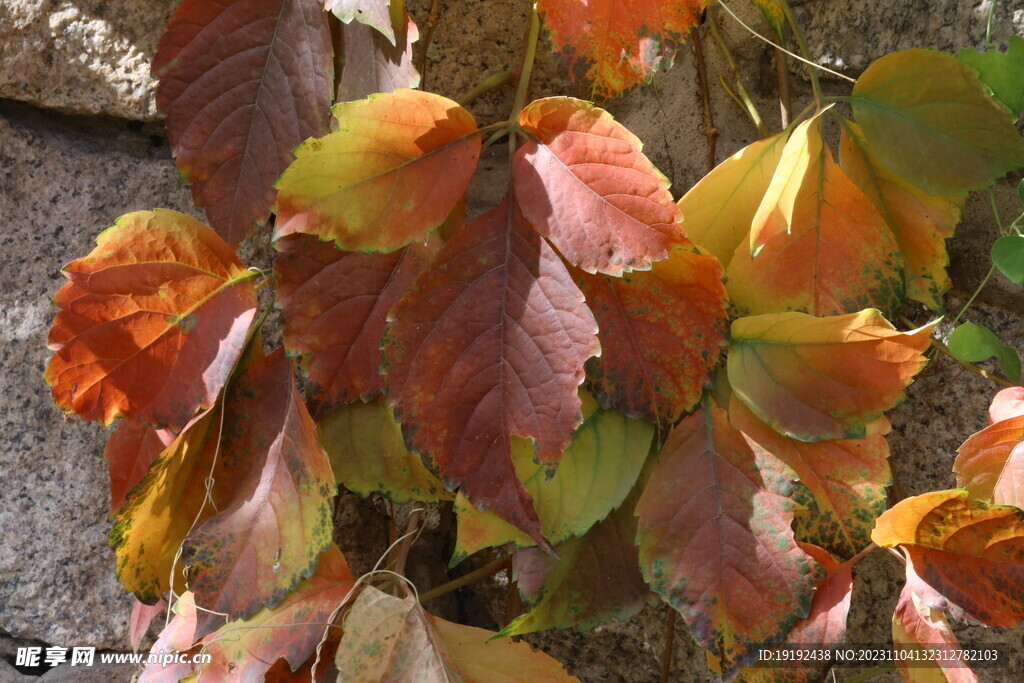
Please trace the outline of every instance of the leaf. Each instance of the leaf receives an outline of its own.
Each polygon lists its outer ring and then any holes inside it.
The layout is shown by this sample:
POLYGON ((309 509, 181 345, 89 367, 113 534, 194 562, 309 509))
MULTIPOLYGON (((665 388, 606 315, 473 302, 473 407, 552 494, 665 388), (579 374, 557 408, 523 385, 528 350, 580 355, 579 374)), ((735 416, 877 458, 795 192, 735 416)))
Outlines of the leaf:
POLYGON ((236 680, 241 681, 260 680, 276 661, 284 658, 295 672, 315 651, 336 613, 346 602, 353 592, 355 580, 341 552, 336 545, 331 544, 321 555, 312 576, 304 580, 273 609, 264 607, 247 619, 229 623, 203 639, 203 646, 213 661, 199 668, 202 677, 221 681, 236 680))
POLYGON ((875 520, 887 507, 886 487, 891 484, 892 477, 888 462, 889 448, 884 435, 890 429, 884 417, 877 419, 886 424, 862 439, 826 440, 809 443, 783 436, 761 421, 734 395, 729 407, 729 422, 744 434, 748 444, 756 452, 762 451, 771 454, 793 470, 810 495, 808 514, 797 517, 797 537, 817 545, 841 557, 851 557, 868 545, 875 520))
POLYGON ((769 454, 752 452, 741 433, 728 424, 725 412, 712 405, 684 419, 671 433, 635 510, 639 520, 637 535, 641 570, 650 587, 683 616, 695 640, 721 660, 727 673, 750 662, 749 644, 780 641, 799 618, 807 615, 820 566, 797 546, 792 530, 794 504, 787 497, 792 493, 784 465, 769 454))
POLYGON ((274 201, 274 181, 292 160, 292 149, 309 136, 326 134, 333 89, 332 46, 327 23, 318 0, 225 0, 213 4, 202 0, 186 0, 175 12, 159 43, 152 70, 159 79, 155 101, 166 118, 169 139, 182 177, 191 183, 194 202, 205 209, 211 225, 234 248, 258 225, 265 224, 274 201))
POLYGON ((895 239, 887 223, 860 189, 844 174, 822 142, 817 117, 800 125, 788 140, 769 187, 752 221, 749 245, 739 244, 728 267, 727 286, 730 297, 739 314, 752 315, 797 310, 821 316, 840 314, 871 307, 895 311, 903 297, 902 269, 904 264, 895 239))
POLYGON ((957 485, 968 490, 974 499, 1005 505, 1012 505, 1019 508, 1024 507, 1024 414, 1018 414, 990 425, 969 437, 960 447, 952 469, 957 475, 957 485))
MULTIPOLYGON (((189 567, 189 584, 199 606, 233 619, 249 617, 263 606, 274 608, 303 579, 312 575, 319 555, 331 542, 333 527, 331 503, 336 488, 328 459, 317 443, 315 426, 299 396, 289 363, 281 350, 253 363, 235 383, 233 400, 228 407, 220 455, 230 467, 231 497, 217 501, 216 514, 196 525, 184 542, 181 561, 189 567)), ((200 619, 200 631, 205 633, 204 625, 214 616, 205 612, 200 619)))
POLYGON ((322 412, 337 405, 357 400, 366 401, 383 392, 383 382, 379 372, 381 357, 379 346, 385 329, 388 311, 401 298, 436 250, 436 241, 427 247, 416 244, 388 254, 367 254, 343 251, 312 236, 296 235, 277 241, 276 246, 280 253, 274 265, 278 278, 278 303, 285 321, 284 344, 289 353, 299 355, 300 367, 309 379, 311 404, 315 412, 322 412))
POLYGON ((137 653, 140 645, 148 632, 154 618, 169 607, 164 599, 160 599, 154 606, 147 605, 136 599, 133 604, 129 624, 129 639, 133 653, 137 653))
POLYGON ((1009 112, 986 91, 975 71, 950 55, 927 49, 911 49, 891 53, 875 61, 858 79, 849 101, 866 140, 882 164, 897 176, 933 195, 964 195, 971 190, 984 188, 1003 175, 1024 165, 1024 142, 1017 132, 1009 112))
POLYGON ((794 312, 741 318, 733 322, 728 363, 728 377, 734 393, 759 418, 781 433, 802 441, 861 438, 868 434, 867 425, 903 400, 905 388, 927 362, 922 353, 928 346, 934 322, 907 333, 900 333, 877 311, 871 309, 852 314, 820 318, 794 312))
POLYGON ((613 619, 624 623, 654 599, 640 573, 635 539, 637 522, 633 513, 636 495, 583 535, 555 546, 557 558, 536 547, 517 550, 513 558, 513 570, 520 594, 530 607, 527 613, 511 621, 498 635, 513 636, 554 628, 563 629, 573 627, 587 631, 613 619))
POLYGON ((678 205, 682 213, 687 236, 719 259, 723 266, 728 266, 733 254, 749 233, 754 216, 769 185, 782 153, 788 136, 781 134, 750 144, 720 164, 702 179, 679 200, 678 205))
MULTIPOLYGON (((572 442, 562 455, 558 468, 548 481, 547 469, 537 461, 532 447, 526 439, 512 438, 512 458, 516 474, 532 498, 541 523, 544 537, 554 545, 582 535, 623 503, 636 481, 647 458, 655 430, 649 423, 627 418, 615 410, 603 410, 587 392, 581 391, 583 423, 573 436, 572 442)), ((477 510, 461 493, 454 504, 458 519, 457 541, 451 564, 456 564, 469 555, 481 549, 513 542, 522 547, 535 543, 530 538, 491 512, 477 510)))
POLYGON ((318 421, 317 430, 320 443, 326 451, 339 484, 364 497, 377 493, 398 504, 411 501, 434 502, 454 499, 437 478, 427 470, 418 456, 409 453, 402 436, 401 427, 395 420, 385 398, 379 397, 368 403, 356 403, 339 407, 327 413, 318 421))
POLYGON ((908 296, 936 311, 943 310, 942 296, 951 286, 946 270, 949 260, 944 241, 952 236, 961 216, 963 201, 955 197, 930 195, 885 170, 868 147, 857 125, 844 119, 841 123, 840 159, 842 168, 879 211, 894 234, 905 263, 904 270, 908 296))
POLYGON ((390 0, 325 0, 324 9, 331 12, 345 24, 349 24, 354 20, 375 29, 393 45, 397 44, 389 8, 390 0))
POLYGON ((110 515, 114 516, 125 503, 127 493, 142 480, 150 466, 175 438, 174 434, 167 430, 156 430, 129 420, 122 420, 107 442, 104 451, 104 456, 108 463, 111 492, 110 515))
POLYGON ((198 411, 212 406, 242 348, 257 305, 252 273, 244 268, 230 248, 209 228, 185 215, 163 209, 127 214, 97 237, 97 247, 86 257, 70 262, 62 271, 69 280, 53 299, 58 312, 47 341, 53 354, 44 376, 60 409, 108 425, 119 415, 178 432, 198 411))
POLYGON ((1003 420, 1022 415, 1024 415, 1024 387, 1017 386, 1004 389, 998 392, 991 403, 989 410, 989 419, 988 421, 990 425, 1003 420))
POLYGON ((404 599, 390 596, 368 585, 361 592, 345 618, 343 636, 337 652, 336 665, 347 681, 354 683, 412 680, 424 683, 464 681, 468 683, 511 683, 515 681, 574 681, 554 659, 524 643, 503 640, 488 642, 493 632, 452 623, 426 613, 412 597, 404 599))
POLYGON ((344 66, 338 88, 338 101, 352 101, 365 98, 375 93, 389 93, 402 88, 416 88, 420 82, 420 76, 413 63, 413 45, 419 38, 418 27, 402 9, 402 15, 405 28, 390 44, 383 35, 366 25, 357 23, 349 24, 343 30, 344 52, 344 66))
POLYGON ((705 4, 704 0, 594 0, 584 3, 573 0, 538 0, 537 7, 551 36, 552 44, 573 84, 583 89, 591 99, 603 100, 615 97, 641 83, 649 81, 655 72, 672 67, 678 47, 697 23, 705 4))
POLYGON ((1001 371, 1011 382, 1019 382, 1021 378, 1021 363, 1019 355, 1015 349, 1006 345, 988 328, 968 322, 964 322, 955 329, 949 338, 947 346, 951 354, 959 360, 970 362, 979 362, 995 356, 998 360, 1001 371))
MULTIPOLYGON (((847 620, 853 589, 852 563, 847 562, 841 564, 825 551, 813 545, 799 543, 800 548, 826 569, 827 575, 817 584, 808 616, 797 621, 785 639, 785 643, 798 647, 813 643, 818 647, 844 643, 847 629, 847 620)), ((762 665, 745 669, 741 674, 741 679, 747 683, 807 683, 820 680, 822 670, 829 662, 808 662, 809 666, 788 666, 780 669, 762 665)))
POLYGON ((1024 285, 1024 235, 1016 234, 1002 237, 994 243, 991 252, 992 261, 1007 278, 1019 285, 1024 285))
POLYGON ((333 240, 341 250, 389 252, 424 238, 444 220, 463 195, 478 161, 480 142, 474 118, 455 102, 434 94, 402 89, 392 93, 373 95, 367 99, 335 105, 332 111, 337 129, 323 137, 308 140, 295 150, 296 160, 278 179, 276 239, 293 233, 315 234, 322 240, 333 240))
POLYGON ((517 122, 530 138, 517 151, 513 163, 513 176, 518 203, 526 219, 554 244, 567 261, 589 273, 599 272, 616 276, 635 269, 647 270, 652 262, 666 259, 672 246, 685 241, 679 211, 669 191, 669 182, 642 153, 642 142, 609 114, 587 102, 565 97, 537 99, 521 111, 517 122))
POLYGON ((149 656, 153 658, 139 677, 139 683, 177 683, 181 679, 191 674, 191 666, 187 661, 179 662, 162 663, 160 658, 162 654, 171 652, 184 653, 192 649, 195 638, 197 622, 197 612, 192 593, 185 591, 175 602, 172 608, 173 616, 152 647, 149 656))
POLYGON ((510 438, 514 435, 533 439, 537 458, 553 469, 582 419, 577 389, 584 379, 583 364, 599 351, 596 325, 581 293, 558 258, 522 215, 511 197, 448 240, 430 268, 420 276, 407 296, 395 306, 383 347, 388 394, 411 451, 432 459, 449 491, 458 487, 477 507, 487 507, 543 545, 540 523, 527 491, 514 475, 510 438))
POLYGON ((899 652, 900 645, 918 651, 924 648, 939 655, 939 661, 947 662, 948 666, 943 666, 933 659, 927 659, 908 668, 898 660, 897 666, 905 680, 923 683, 927 681, 959 683, 977 682, 977 677, 964 662, 964 656, 960 651, 960 645, 944 614, 940 611, 930 608, 906 583, 902 590, 892 618, 893 642, 899 652))
POLYGON ((970 494, 962 489, 933 492, 905 499, 883 514, 877 522, 871 539, 881 547, 902 546, 919 579, 973 619, 991 627, 1015 627, 1024 617, 1024 511, 1011 506, 991 505, 970 499, 970 494))
POLYGON ((614 407, 630 416, 642 418, 668 427, 696 405, 717 364, 725 338, 727 319, 725 288, 721 281, 723 270, 714 257, 678 247, 670 251, 669 258, 653 265, 652 270, 632 273, 619 278, 575 272, 574 276, 597 320, 602 354, 588 361, 587 370, 592 390, 603 405, 614 407))
POLYGON ((767 22, 777 36, 782 37, 786 36, 786 29, 787 25, 784 12, 778 0, 751 0, 762 12, 767 22))
POLYGON ((980 80, 991 89, 995 97, 1007 107, 1017 117, 1024 111, 1024 38, 1012 34, 1008 39, 1006 52, 989 51, 982 53, 971 47, 960 50, 956 58, 979 72, 980 80))

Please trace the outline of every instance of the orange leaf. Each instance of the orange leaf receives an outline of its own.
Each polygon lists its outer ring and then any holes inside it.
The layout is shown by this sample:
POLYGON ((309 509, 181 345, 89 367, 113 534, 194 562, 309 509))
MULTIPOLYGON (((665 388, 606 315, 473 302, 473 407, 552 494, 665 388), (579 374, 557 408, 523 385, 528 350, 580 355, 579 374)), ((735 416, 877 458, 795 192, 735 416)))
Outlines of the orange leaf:
POLYGON ((1011 387, 1002 390, 997 393, 990 406, 989 413, 989 423, 990 425, 1003 420, 1024 415, 1024 387, 1011 387))
MULTIPOLYGON (((1010 506, 989 505, 972 499, 964 489, 933 492, 903 500, 878 518, 871 540, 881 547, 902 546, 920 582, 977 621, 992 627, 1015 627, 1024 617, 1024 511, 1010 506)), ((947 605, 928 600, 931 607, 946 610, 947 605)))
POLYGON ((636 508, 641 570, 650 587, 683 615, 694 638, 720 660, 727 673, 751 662, 747 649, 752 643, 781 641, 799 617, 807 616, 820 566, 796 545, 792 529, 794 505, 785 467, 770 454, 753 452, 740 433, 728 423, 725 411, 709 405, 682 421, 669 436, 636 508))
POLYGON ((729 422, 743 433, 752 448, 772 454, 793 470, 810 495, 808 514, 798 517, 796 529, 798 537, 818 545, 842 557, 850 557, 868 545, 875 520, 887 507, 886 489, 892 479, 888 461, 889 449, 884 434, 889 431, 888 421, 884 417, 878 418, 885 426, 873 429, 875 433, 860 439, 824 440, 811 443, 799 441, 780 434, 756 417, 734 394, 729 407, 729 422))
POLYGON ((174 13, 159 43, 152 67, 159 80, 155 97, 160 111, 165 115, 169 140, 182 176, 190 182, 195 203, 205 208, 210 223, 231 246, 237 246, 256 226, 266 223, 274 198, 273 182, 293 159, 292 149, 308 137, 326 133, 333 90, 331 37, 320 0, 185 0, 174 13))
POLYGON ((58 405, 65 411, 107 425, 120 415, 178 432, 198 410, 212 406, 241 351, 256 310, 256 294, 250 279, 255 274, 245 269, 230 248, 212 230, 184 214, 162 209, 127 214, 97 238, 97 246, 88 257, 70 262, 62 271, 71 281, 63 286, 53 301, 59 310, 47 341, 54 353, 44 375, 58 405))
POLYGON ((588 362, 587 371, 593 392, 603 405, 610 405, 629 415, 667 426, 673 424, 699 401, 704 385, 708 383, 724 344, 727 321, 725 288, 721 281, 722 269, 714 257, 677 247, 671 251, 669 258, 653 265, 652 270, 632 273, 619 278, 575 272, 575 277, 597 321, 602 354, 588 362))
POLYGON ((897 646, 907 646, 912 650, 947 653, 938 658, 947 665, 943 666, 934 660, 924 660, 911 667, 906 666, 898 659, 897 666, 906 681, 914 683, 976 683, 977 677, 959 654, 960 645, 945 616, 941 611, 929 607, 911 588, 909 584, 905 584, 902 590, 892 618, 893 643, 897 646))
POLYGON ((878 311, 869 309, 858 313, 821 318, 794 312, 741 318, 733 322, 728 362, 728 377, 734 393, 759 418, 781 433, 803 441, 860 438, 868 434, 867 425, 902 400, 905 388, 927 362, 922 353, 928 346, 933 323, 907 333, 899 333, 878 311))
POLYGON ((301 367, 310 380, 310 400, 315 414, 340 404, 358 400, 366 401, 384 391, 379 372, 381 357, 379 348, 389 310, 401 298, 436 250, 435 246, 426 247, 416 244, 388 254, 367 254, 338 250, 331 242, 322 242, 312 236, 296 235, 278 241, 276 245, 280 253, 275 263, 278 280, 278 304, 285 320, 284 343, 290 354, 299 354, 301 367))
POLYGON ((116 430, 107 441, 104 452, 104 456, 108 463, 111 492, 110 515, 115 515, 125 503, 127 494, 142 480, 150 466, 175 438, 174 434, 167 430, 156 430, 129 420, 123 420, 118 425, 116 430))
POLYGON ((549 465, 556 464, 583 417, 577 389, 584 379, 583 364, 599 351, 596 325, 582 295, 555 253, 522 216, 511 197, 460 231, 443 246, 436 260, 395 308, 383 348, 389 397, 411 450, 430 457, 450 490, 458 486, 475 505, 491 509, 544 546, 539 520, 528 493, 516 477, 510 453, 512 434, 534 439, 538 458, 549 465))
POLYGON ((593 99, 602 100, 614 97, 651 78, 655 71, 671 67, 678 47, 697 23, 705 2, 700 0, 592 0, 583 3, 579 0, 538 0, 537 7, 542 14, 556 51, 565 63, 565 70, 575 84, 583 87, 593 99))
POLYGON ((881 214, 833 160, 830 152, 821 140, 818 117, 801 124, 788 140, 769 187, 753 219, 749 244, 739 244, 729 265, 727 281, 730 298, 740 313, 750 315, 797 310, 821 316, 845 313, 871 307, 894 311, 904 295, 901 274, 903 264, 896 240, 881 214))
POLYGON ((999 421, 972 435, 960 447, 952 469, 957 475, 957 485, 967 489, 974 498, 1003 505, 1012 505, 1019 508, 1024 507, 1024 414, 999 421))
POLYGON ((960 218, 964 200, 953 197, 929 195, 886 170, 871 153, 856 124, 842 120, 840 147, 840 164, 851 180, 861 189, 884 218, 893 232, 903 257, 908 296, 925 304, 933 310, 942 310, 942 295, 951 286, 946 270, 949 261, 944 241, 951 237, 960 218))
POLYGON ((652 262, 666 258, 672 245, 685 241, 678 208, 669 192, 669 182, 642 153, 642 142, 606 112, 587 102, 565 97, 539 99, 522 110, 518 122, 531 138, 518 149, 512 166, 517 200, 526 219, 553 244, 570 263, 590 273, 599 272, 616 276, 634 269, 646 270, 652 262))
POLYGON ((278 179, 276 238, 295 233, 315 234, 345 250, 389 252, 423 238, 440 225, 461 199, 476 166, 481 145, 474 118, 458 104, 438 95, 401 88, 393 93, 373 95, 363 100, 338 104, 333 108, 336 130, 323 137, 308 140, 295 150, 296 160, 278 179))

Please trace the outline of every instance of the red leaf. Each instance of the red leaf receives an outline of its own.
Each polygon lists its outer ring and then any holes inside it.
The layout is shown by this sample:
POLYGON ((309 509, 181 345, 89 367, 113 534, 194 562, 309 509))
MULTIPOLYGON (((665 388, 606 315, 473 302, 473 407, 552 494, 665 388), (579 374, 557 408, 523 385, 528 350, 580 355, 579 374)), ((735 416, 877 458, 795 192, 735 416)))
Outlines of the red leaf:
POLYGON ((577 389, 584 379, 584 361, 599 352, 596 325, 582 295, 556 254, 532 229, 510 198, 476 220, 445 244, 431 268, 421 275, 408 295, 394 309, 384 351, 389 396, 412 451, 431 457, 449 489, 459 486, 476 506, 489 508, 544 545, 540 524, 528 493, 516 477, 510 454, 512 435, 533 438, 540 461, 556 464, 582 419, 577 389))
MULTIPOLYGON (((218 501, 218 513, 198 525, 185 539, 181 561, 189 567, 189 585, 201 607, 236 618, 249 616, 263 606, 274 607, 304 578, 313 572, 319 553, 330 544, 332 529, 330 503, 336 489, 329 462, 317 443, 314 424, 301 400, 282 349, 264 359, 254 362, 233 386, 233 399, 226 414, 220 456, 230 467, 231 498, 218 501)), ((200 632, 205 634, 216 617, 205 611, 200 617, 200 632)))
POLYGON ((945 616, 941 611, 931 608, 911 589, 911 585, 907 582, 902 590, 892 618, 893 642, 898 646, 907 646, 919 652, 923 649, 930 653, 944 652, 937 660, 925 660, 910 668, 902 664, 902 660, 898 660, 897 666, 906 681, 947 681, 951 683, 977 683, 977 677, 964 660, 960 645, 945 616))
POLYGON ((136 599, 132 608, 129 625, 129 638, 133 652, 137 652, 142 641, 146 635, 154 618, 168 608, 166 601, 162 599, 152 606, 147 605, 136 599))
POLYGON ((108 425, 119 415, 178 431, 197 411, 213 405, 242 348, 257 305, 251 272, 245 269, 232 251, 212 230, 182 213, 160 210, 127 214, 97 238, 97 246, 88 257, 70 262, 62 271, 70 280, 53 299, 59 310, 47 341, 54 352, 44 376, 62 410, 108 425))
POLYGON ((728 423, 725 412, 711 405, 684 419, 668 438, 636 508, 641 570, 651 588, 684 616, 693 637, 721 661, 726 672, 749 663, 751 643, 781 641, 799 617, 807 616, 820 566, 797 546, 792 529, 794 504, 787 497, 791 492, 785 467, 771 455, 753 452, 740 433, 728 423))
POLYGON ((598 323, 602 355, 589 361, 586 368, 593 392, 604 406, 612 406, 630 416, 643 418, 657 424, 671 425, 696 404, 719 358, 727 324, 725 288, 721 281, 722 268, 714 257, 677 247, 669 255, 668 259, 654 264, 651 271, 634 272, 619 278, 575 272, 575 276, 598 323))
POLYGON ((192 593, 187 591, 176 600, 172 610, 174 615, 150 650, 150 656, 154 658, 153 662, 148 664, 139 678, 139 683, 175 683, 192 673, 190 664, 186 662, 177 662, 166 665, 160 663, 160 654, 176 652, 186 652, 193 648, 197 623, 197 612, 192 593))
POLYGON ((397 45, 390 42, 379 32, 364 23, 351 23, 343 29, 344 55, 344 66, 338 88, 338 101, 352 101, 362 99, 376 93, 389 93, 401 88, 416 88, 420 82, 420 76, 413 64, 413 45, 419 38, 417 26, 405 13, 406 30, 397 36, 397 45))
POLYGON ((646 270, 652 262, 666 258, 672 245, 686 239, 680 224, 681 214, 669 191, 669 182, 642 153, 642 143, 607 112, 579 99, 560 97, 537 100, 522 110, 518 123, 531 137, 517 152, 513 164, 516 196, 524 215, 572 264, 590 273, 599 272, 616 276, 633 269, 646 270))
POLYGON ((416 244, 388 254, 368 254, 342 251, 312 236, 296 235, 278 241, 276 246, 281 253, 274 264, 278 279, 278 303, 285 320, 284 344, 290 353, 299 354, 301 367, 310 380, 313 412, 321 412, 336 405, 357 400, 366 401, 384 391, 379 372, 381 357, 379 348, 389 310, 402 296, 436 251, 435 247, 416 244))
MULTIPOLYGON (((974 498, 996 503, 1021 507, 1024 503, 1024 414, 998 421, 973 435, 960 446, 952 469, 957 475, 957 485, 967 489, 974 498)), ((1013 410, 1012 406, 1001 405, 995 413, 999 414, 1006 409, 1013 410)))
POLYGON ((539 0, 537 4, 556 50, 565 62, 566 70, 573 82, 587 88, 594 99, 605 99, 616 96, 642 82, 649 80, 656 71, 672 67, 678 45, 682 43, 692 27, 698 23, 705 0, 588 0, 539 0))
POLYGON ((158 107, 165 116, 170 141, 181 173, 191 184, 194 201, 205 208, 211 224, 233 247, 267 219, 274 200, 273 183, 293 159, 291 150, 308 137, 326 133, 333 88, 331 39, 319 0, 185 0, 174 14, 160 42, 152 67, 160 80, 156 94, 158 107))
POLYGON ((104 452, 104 456, 108 463, 111 493, 110 516, 115 515, 125 503, 127 493, 140 482, 153 462, 174 439, 174 434, 167 430, 156 430, 133 421, 123 420, 108 440, 104 452))

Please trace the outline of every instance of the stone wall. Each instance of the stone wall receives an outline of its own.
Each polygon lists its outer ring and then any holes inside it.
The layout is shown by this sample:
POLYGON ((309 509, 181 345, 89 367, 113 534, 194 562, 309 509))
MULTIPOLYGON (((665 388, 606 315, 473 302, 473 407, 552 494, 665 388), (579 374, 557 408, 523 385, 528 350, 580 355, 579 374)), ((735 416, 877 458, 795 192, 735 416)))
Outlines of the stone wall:
MULTIPOLYGON (((4 296, 0 312, 0 521, 0 681, 19 677, 6 663, 19 641, 127 651, 127 622, 131 601, 118 587, 106 538, 108 501, 102 449, 107 433, 91 424, 64 422, 40 379, 48 354, 44 339, 53 314, 48 301, 61 282, 59 266, 89 249, 95 235, 125 212, 162 206, 199 215, 177 176, 155 108, 148 65, 175 0, 6 0, 0 7, 0 215, 6 228, 0 237, 0 267, 4 296)), ((989 0, 806 0, 793 3, 819 61, 853 76, 880 54, 906 46, 931 46, 947 50, 983 43, 989 0)), ((892 462, 904 496, 954 485, 950 467, 957 445, 983 424, 993 386, 940 358, 920 376, 905 404, 893 412, 892 462)), ((524 0, 441 0, 443 12, 429 54, 428 89, 456 97, 490 73, 516 65, 529 4, 524 0)), ((673 180, 677 197, 706 171, 703 125, 692 54, 687 46, 680 50, 675 68, 607 108, 645 141, 647 154, 673 180)), ((593 633, 558 632, 530 637, 587 681, 657 681, 664 638, 665 609, 649 608, 626 624, 610 624, 593 633)), ((888 640, 888 622, 902 576, 894 558, 879 552, 858 566, 850 639, 863 642, 888 640)), ((984 275, 994 234, 987 198, 972 198, 957 236, 950 244, 953 287, 946 304, 955 311, 984 275)), ((772 128, 779 126, 771 50, 725 16, 722 26, 752 95, 772 128)), ((339 540, 357 568, 374 560, 388 538, 379 509, 347 498, 339 513, 339 540)), ((1019 288, 1000 278, 983 293, 970 318, 991 327, 1024 352, 1024 299, 1019 288)), ((715 81, 726 66, 710 39, 705 42, 720 160, 755 139, 757 133, 715 81)), ((501 618, 505 590, 497 582, 478 586, 445 606, 484 625, 501 618)), ((505 171, 504 146, 497 146, 482 160, 468 212, 478 214, 500 199, 505 171)), ((674 680, 707 680, 702 653, 678 626, 674 680)), ((505 118, 511 106, 511 88, 490 92, 470 107, 482 125, 505 118)), ((997 44, 1013 33, 1024 34, 1024 2, 999 2, 994 37, 997 44)), ((534 95, 567 93, 548 50, 541 47, 534 95)), ((436 521, 433 547, 416 549, 410 561, 438 565, 437 551, 448 522, 436 521)), ((1004 182, 996 188, 997 203, 1006 217, 1019 208, 1013 183, 1004 182)), ((968 637, 1013 643, 1019 656, 1022 634, 973 630, 968 637)), ((808 102, 801 69, 794 68, 795 109, 808 102)), ((728 3, 761 32, 765 26, 742 0, 728 3)), ((430 0, 408 0, 415 19, 424 24, 430 0)), ((248 244, 248 254, 266 254, 266 236, 257 248, 248 244)), ((825 81, 837 94, 847 87, 838 81, 825 81)), ((96 680, 131 676, 121 669, 96 680)), ((924 312, 908 306, 907 316, 923 319, 924 312)), ((1024 664, 1017 663, 1013 678, 1024 679, 1024 664)))

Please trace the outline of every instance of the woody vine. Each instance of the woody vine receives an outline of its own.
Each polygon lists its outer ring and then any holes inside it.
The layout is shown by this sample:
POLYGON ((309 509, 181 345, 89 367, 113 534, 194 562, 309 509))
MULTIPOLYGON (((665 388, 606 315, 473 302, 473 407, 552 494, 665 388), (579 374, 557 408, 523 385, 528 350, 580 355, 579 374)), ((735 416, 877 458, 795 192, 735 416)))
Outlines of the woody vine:
MULTIPOLYGON (((128 214, 99 236, 94 251, 64 267, 45 378, 62 410, 116 428, 107 444, 118 579, 144 605, 171 604, 155 648, 211 653, 211 664, 147 668, 143 680, 255 680, 288 672, 316 679, 333 660, 342 680, 569 680, 562 664, 509 637, 551 628, 592 628, 663 600, 680 616, 714 668, 731 678, 774 680, 782 671, 755 667, 755 643, 842 642, 855 564, 869 552, 888 547, 905 559, 908 579, 894 617, 894 642, 957 645, 944 616, 951 611, 992 627, 1015 626, 1024 616, 1024 492, 1013 482, 1024 453, 1024 396, 1017 353, 958 312, 946 342, 933 338, 949 282, 945 244, 959 221, 965 196, 1024 166, 1024 144, 1014 125, 1021 112, 1022 44, 953 56, 920 48, 889 54, 868 67, 846 96, 826 98, 810 68, 815 104, 799 114, 789 104, 787 59, 810 60, 786 0, 756 0, 774 33, 785 130, 769 136, 737 73, 722 81, 764 137, 719 164, 677 201, 633 134, 592 101, 565 96, 529 101, 532 65, 543 25, 579 94, 603 102, 647 81, 704 18, 714 39, 732 3, 662 2, 619 1, 634 12, 608 14, 605 2, 539 1, 531 17, 521 65, 485 79, 466 98, 510 82, 516 93, 509 119, 480 126, 461 104, 416 87, 426 62, 414 53, 419 33, 399 0, 263 0, 259 2, 185 0, 171 19, 152 66, 176 161, 210 225, 162 208, 128 214), (1008 387, 993 400, 992 426, 966 440, 954 467, 961 487, 890 502, 886 412, 936 351, 1008 387), (355 578, 333 540, 332 502, 340 485, 363 496, 451 505, 459 521, 453 564, 489 547, 508 551, 465 580, 427 590, 403 576, 419 514, 391 548, 388 567, 355 578), (435 596, 502 569, 514 578, 524 609, 497 634, 435 618, 423 606, 435 596), (482 150, 506 140, 510 170, 502 202, 467 221, 464 199, 482 150), (250 233, 272 228, 277 255, 272 273, 245 267, 234 250, 250 233), (285 322, 283 348, 264 353, 257 290, 269 286, 285 322), (890 322, 908 298, 935 312, 931 323, 903 332, 890 322), (835 153, 821 132, 827 118, 842 131, 835 153), (996 356, 998 376, 973 364, 996 356)), ((1000 229, 991 270, 1024 283, 1024 243, 1020 217, 1000 229)), ((790 680, 817 680, 827 661, 784 671, 790 680)), ((424 31, 423 56, 439 16, 436 4, 424 31)), ((714 125, 705 131, 714 161, 714 125)))

